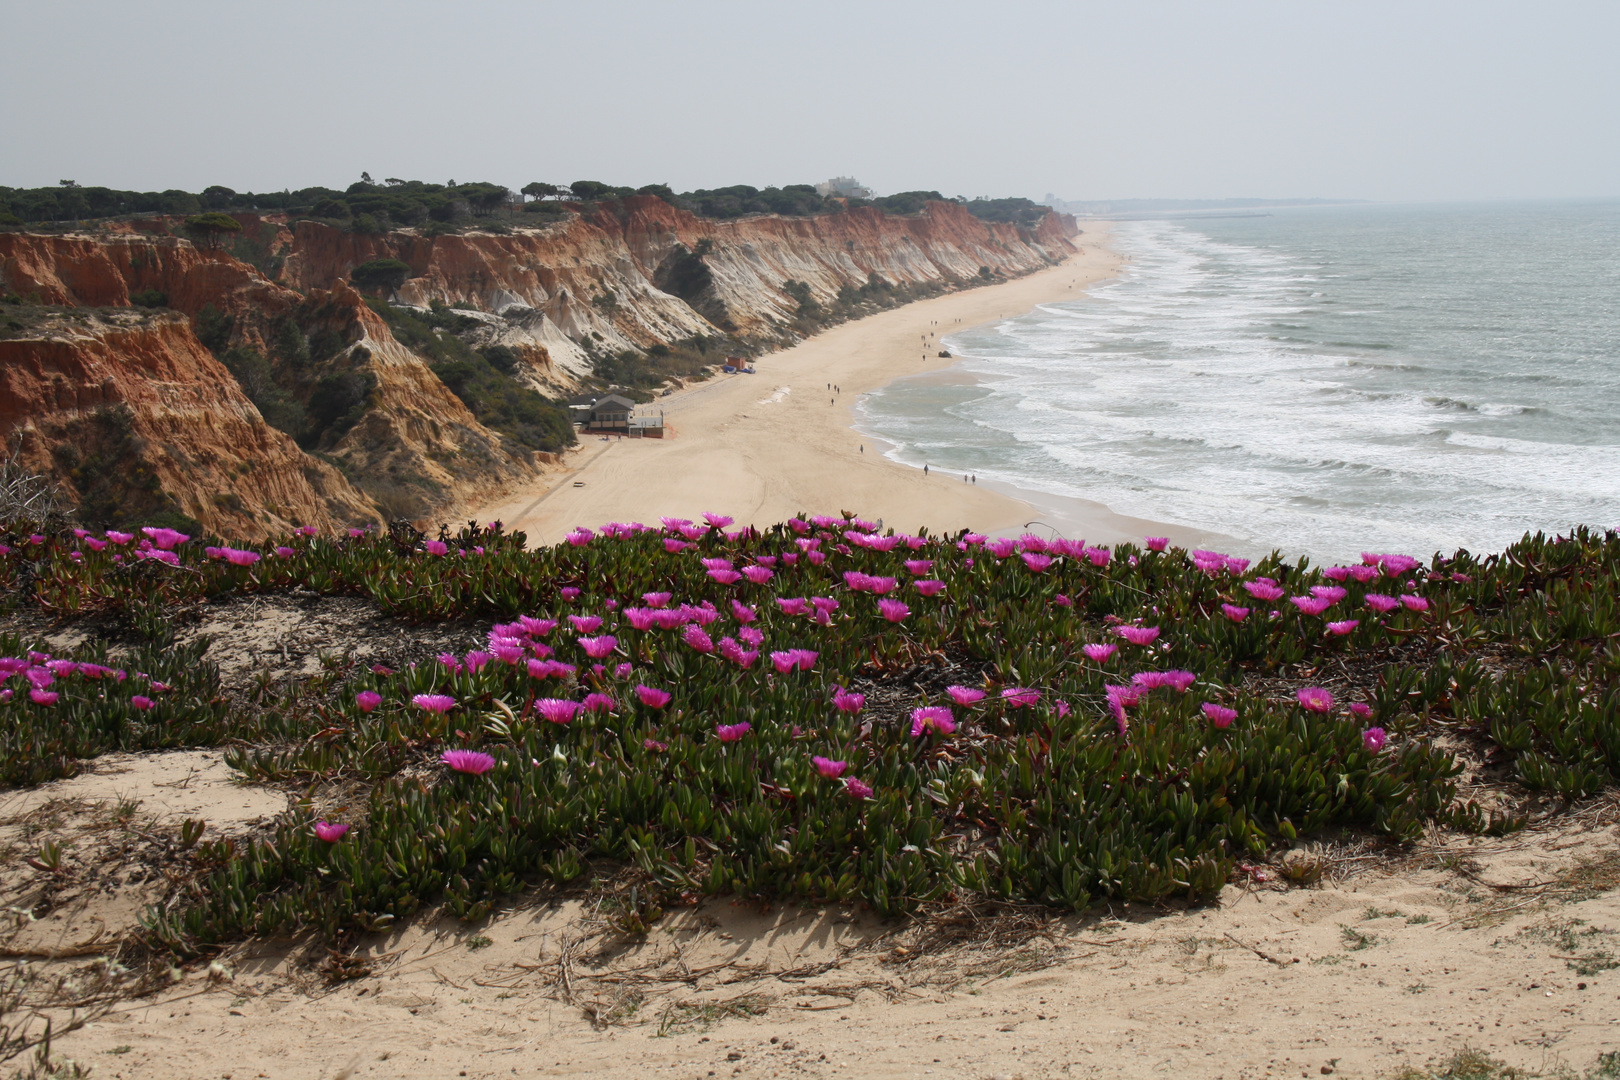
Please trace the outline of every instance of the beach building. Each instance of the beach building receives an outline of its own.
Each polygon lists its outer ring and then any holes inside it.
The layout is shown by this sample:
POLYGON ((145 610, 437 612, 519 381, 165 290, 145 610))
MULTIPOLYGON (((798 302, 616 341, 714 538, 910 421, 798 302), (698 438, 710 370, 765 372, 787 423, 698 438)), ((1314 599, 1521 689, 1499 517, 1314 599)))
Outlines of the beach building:
POLYGON ((824 197, 857 198, 868 199, 873 197, 874 191, 852 177, 836 177, 815 185, 817 193, 824 197))
POLYGON ((585 429, 590 432, 617 433, 628 434, 636 403, 627 398, 616 394, 610 394, 596 400, 586 411, 585 429))

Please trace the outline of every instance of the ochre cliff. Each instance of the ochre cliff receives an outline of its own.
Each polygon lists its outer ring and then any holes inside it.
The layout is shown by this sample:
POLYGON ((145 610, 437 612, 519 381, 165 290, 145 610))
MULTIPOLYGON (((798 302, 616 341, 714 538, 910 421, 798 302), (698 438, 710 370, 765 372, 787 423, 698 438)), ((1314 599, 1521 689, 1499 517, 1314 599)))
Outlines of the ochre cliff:
POLYGON ((756 216, 724 221, 701 219, 654 196, 573 207, 549 225, 428 235, 414 229, 370 234, 268 215, 233 214, 259 247, 241 257, 170 235, 175 220, 116 223, 87 234, 0 233, 0 291, 30 304, 96 310, 51 315, 38 333, 0 333, 9 405, 0 409, 0 437, 17 431, 29 454, 89 501, 117 499, 85 476, 84 462, 110 453, 102 426, 128 413, 128 448, 143 483, 210 528, 249 535, 303 521, 352 523, 399 515, 427 523, 533 477, 548 460, 480 424, 468 407, 346 282, 357 265, 396 258, 410 269, 393 302, 425 309, 436 301, 468 309, 458 336, 475 347, 506 345, 519 362, 511 377, 548 395, 571 390, 592 376, 591 357, 724 334, 768 348, 805 331, 786 283, 798 281, 824 306, 877 277, 892 286, 949 287, 1047 266, 1074 252, 1075 220, 1049 213, 1036 228, 984 223, 959 204, 933 201, 917 216, 891 216, 871 207, 812 217, 756 216), (310 454, 266 422, 232 377, 244 349, 263 356, 279 389, 312 409, 323 385, 342 379, 357 402, 341 424, 300 434, 310 454), (134 296, 152 304, 154 293, 181 316, 140 316, 128 310, 134 296), (235 367, 228 371, 191 332, 213 321, 209 344, 235 367))
POLYGON ((332 527, 376 519, 369 503, 336 469, 303 453, 289 437, 267 426, 226 368, 198 342, 183 316, 130 312, 76 313, 45 319, 21 335, 0 340, 0 426, 25 464, 55 477, 76 500, 104 516, 145 516, 178 510, 217 534, 256 538, 304 524, 332 527))

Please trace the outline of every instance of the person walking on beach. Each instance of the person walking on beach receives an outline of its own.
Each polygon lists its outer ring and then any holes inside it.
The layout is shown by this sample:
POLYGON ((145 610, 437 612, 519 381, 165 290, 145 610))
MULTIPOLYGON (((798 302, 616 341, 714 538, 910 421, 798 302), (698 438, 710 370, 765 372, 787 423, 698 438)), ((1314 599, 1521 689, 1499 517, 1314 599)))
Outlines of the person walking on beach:
POLYGON ((926 476, 929 472, 929 467, 925 462, 924 472, 926 476))

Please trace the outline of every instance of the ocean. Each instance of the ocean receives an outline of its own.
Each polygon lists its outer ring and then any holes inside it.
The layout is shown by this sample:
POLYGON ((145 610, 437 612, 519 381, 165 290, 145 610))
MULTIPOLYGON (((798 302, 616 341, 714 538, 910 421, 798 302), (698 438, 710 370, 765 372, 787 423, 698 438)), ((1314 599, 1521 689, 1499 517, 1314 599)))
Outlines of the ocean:
POLYGON ((1129 259, 1122 273, 1077 298, 943 338, 960 362, 950 373, 903 378, 863 398, 858 423, 899 461, 1006 485, 1028 495, 1090 499, 1122 514, 1225 534, 1238 552, 1344 561, 1366 550, 1414 553, 1499 550, 1528 531, 1566 531, 1576 524, 1620 527, 1620 201, 1419 206, 1364 205, 1275 211, 1267 216, 1114 222, 1111 246, 1129 259))

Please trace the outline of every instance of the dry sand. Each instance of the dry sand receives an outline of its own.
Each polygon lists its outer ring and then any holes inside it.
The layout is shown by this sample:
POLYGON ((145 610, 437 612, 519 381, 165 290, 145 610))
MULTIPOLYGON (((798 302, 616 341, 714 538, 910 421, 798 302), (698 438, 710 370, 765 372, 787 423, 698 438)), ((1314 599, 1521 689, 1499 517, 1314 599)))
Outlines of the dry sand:
POLYGON ((1034 506, 1011 491, 964 483, 961 474, 928 473, 884 459, 882 443, 851 428, 859 396, 898 377, 947 368, 956 361, 937 357, 943 336, 966 327, 1026 313, 1042 303, 1074 297, 1115 271, 1121 260, 1105 246, 1102 222, 1078 238, 1083 250, 1059 266, 1004 283, 945 295, 847 323, 756 362, 758 373, 716 377, 654 402, 665 411, 671 436, 663 440, 586 437, 566 459, 566 472, 550 474, 537 486, 479 509, 475 516, 526 531, 534 543, 554 543, 575 526, 595 527, 610 521, 655 521, 661 516, 696 518, 706 510, 731 515, 740 523, 771 525, 799 513, 834 513, 846 509, 898 529, 929 528, 935 532, 967 528, 994 534, 1021 532, 1032 519, 1048 522, 1065 535, 1109 543, 1155 531, 1187 544, 1205 542, 1207 535, 1112 514, 1100 504, 1046 497, 1034 506))
MULTIPOLYGON (((1385 1076, 1473 1047, 1524 1069, 1586 1068, 1620 1044, 1620 873, 1612 797, 1544 828, 1501 839, 1443 837, 1398 857, 1350 848, 1331 853, 1328 878, 1309 888, 1269 881, 1227 886, 1215 904, 1196 909, 1129 907, 1045 924, 1029 917, 1003 919, 998 939, 961 924, 936 923, 927 937, 902 922, 882 923, 856 910, 777 908, 714 901, 669 912, 643 941, 612 932, 587 900, 524 899, 481 925, 429 919, 356 943, 372 972, 329 987, 315 969, 325 952, 269 941, 235 949, 212 978, 201 966, 163 994, 133 1001, 59 1042, 58 1050, 116 1080, 333 1080, 340 1077, 494 1078, 511 1076, 905 1078, 1190 1077, 1385 1076)), ((285 795, 233 785, 215 752, 103 757, 86 776, 7 797, 0 828, 7 905, 28 906, 48 891, 56 911, 5 939, 3 952, 49 968, 57 951, 82 964, 129 928, 150 883, 117 884, 119 847, 157 845, 186 818, 207 818, 213 837, 254 829, 285 803, 285 795), (52 837, 66 842, 65 871, 49 875, 20 857, 52 837)))

